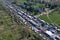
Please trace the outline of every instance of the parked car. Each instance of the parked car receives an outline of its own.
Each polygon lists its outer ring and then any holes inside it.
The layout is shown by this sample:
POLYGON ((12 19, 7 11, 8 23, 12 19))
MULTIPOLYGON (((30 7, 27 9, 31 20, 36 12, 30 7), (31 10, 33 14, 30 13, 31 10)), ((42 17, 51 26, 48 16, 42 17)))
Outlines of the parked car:
POLYGON ((42 12, 42 8, 36 7, 34 9, 35 12, 42 12))

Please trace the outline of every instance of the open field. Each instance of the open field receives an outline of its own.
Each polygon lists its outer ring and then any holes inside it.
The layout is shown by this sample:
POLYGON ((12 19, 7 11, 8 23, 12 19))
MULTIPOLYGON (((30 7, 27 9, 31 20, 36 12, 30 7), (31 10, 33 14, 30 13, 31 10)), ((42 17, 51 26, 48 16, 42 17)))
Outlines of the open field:
POLYGON ((19 29, 20 29, 20 26, 23 27, 20 22, 20 25, 16 24, 15 22, 13 22, 12 18, 8 15, 9 12, 4 11, 5 9, 3 11, 3 8, 2 5, 0 6, 0 40, 17 40, 17 37, 19 34, 20 31, 19 29), (19 31, 18 31, 19 30, 19 31))
POLYGON ((48 23, 51 23, 47 17, 47 15, 45 14, 43 15, 42 15, 38 18, 40 18, 48 23))
POLYGON ((46 14, 39 17, 40 18, 46 21, 46 22, 48 22, 48 23, 54 23, 54 24, 60 25, 60 9, 58 9, 48 14, 49 18, 50 18, 50 20, 48 18, 46 14), (50 20, 51 20, 51 21, 50 20))
POLYGON ((60 25, 60 9, 56 10, 54 12, 50 13, 49 14, 50 19, 56 24, 60 25))

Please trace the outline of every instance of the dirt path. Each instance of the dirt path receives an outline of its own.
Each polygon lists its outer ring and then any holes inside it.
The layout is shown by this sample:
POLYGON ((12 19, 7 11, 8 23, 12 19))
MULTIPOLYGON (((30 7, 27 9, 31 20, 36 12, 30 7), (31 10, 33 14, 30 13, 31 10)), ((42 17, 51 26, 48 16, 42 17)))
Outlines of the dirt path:
POLYGON ((46 12, 42 12, 40 15, 36 15, 38 18, 41 14, 41 16, 45 14, 51 13, 53 11, 57 9, 56 7, 55 9, 49 10, 46 9, 46 12))
POLYGON ((57 8, 50 10, 46 10, 46 12, 42 12, 40 15, 36 15, 37 17, 41 16, 45 14, 47 15, 47 17, 51 23, 52 24, 54 24, 58 26, 57 24, 50 19, 49 14, 50 13, 57 9, 57 8))

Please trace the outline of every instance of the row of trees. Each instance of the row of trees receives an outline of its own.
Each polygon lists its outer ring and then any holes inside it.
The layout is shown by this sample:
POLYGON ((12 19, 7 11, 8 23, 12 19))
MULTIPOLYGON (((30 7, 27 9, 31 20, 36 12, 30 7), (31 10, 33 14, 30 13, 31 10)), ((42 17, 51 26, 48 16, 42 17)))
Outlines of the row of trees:
MULTIPOLYGON (((60 0, 30 0, 30 3, 31 2, 33 2, 38 3, 36 2, 41 3, 47 3, 48 5, 48 3, 52 5, 58 5, 60 8, 60 0)), ((29 0, 27 0, 28 2, 29 0)))

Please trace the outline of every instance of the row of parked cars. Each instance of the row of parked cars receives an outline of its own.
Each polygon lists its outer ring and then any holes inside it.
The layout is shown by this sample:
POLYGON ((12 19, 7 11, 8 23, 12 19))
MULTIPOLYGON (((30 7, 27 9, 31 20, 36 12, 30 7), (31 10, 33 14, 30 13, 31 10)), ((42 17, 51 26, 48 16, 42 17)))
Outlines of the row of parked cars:
POLYGON ((52 40, 60 40, 60 37, 59 36, 55 34, 50 31, 46 30, 44 34, 48 36, 46 37, 48 37, 52 40))
MULTIPOLYGON (((20 4, 19 5, 19 6, 29 11, 41 12, 43 11, 41 7, 31 7, 31 5, 27 5, 23 3, 22 3, 20 4)), ((18 5, 18 4, 17 3, 17 5, 18 5)))
MULTIPOLYGON (((47 34, 49 38, 49 37, 55 40, 56 39, 56 40, 60 40, 60 37, 56 35, 55 35, 49 29, 52 29, 52 27, 47 29, 48 29, 45 31, 45 34, 47 34), (48 33, 49 32, 49 33, 48 33)), ((36 24, 36 22, 32 20, 29 20, 27 19, 29 21, 29 23, 31 23, 34 26, 32 29, 32 30, 34 30, 35 32, 41 32, 43 29, 41 30, 41 28, 38 27, 40 25, 36 24)), ((19 17, 21 16, 21 19, 25 21, 25 18, 22 17, 22 16, 25 16, 23 15, 24 14, 24 12, 18 12, 20 15, 19 17), (22 16, 21 15, 22 15, 22 16)), ((43 27, 44 25, 46 25, 44 21, 40 20, 41 23, 43 27)), ((10 8, 14 8, 10 6, 10 8)), ((32 18, 33 16, 31 16, 32 18)), ((29 15, 30 18, 30 15, 29 15)), ((13 10, 13 9, 12 9, 13 10)), ((26 14, 27 15, 27 14, 26 14)), ((49 26, 48 26, 49 27, 49 26)), ((54 28, 53 28, 54 29, 54 28)), ((58 30, 59 31, 59 30, 58 30)))
MULTIPOLYGON (((54 29, 56 28, 51 25, 47 27, 47 29, 44 34, 48 36, 51 40, 56 40, 54 39, 59 40, 60 40, 60 37, 56 35, 52 32, 50 31, 52 30, 56 30, 54 29)), ((33 31, 34 30, 35 32, 39 32, 43 31, 39 28, 38 27, 38 26, 34 21, 30 20, 29 23, 30 23, 35 27, 31 27, 33 31)), ((45 24, 45 22, 41 20, 41 24, 42 22, 44 26, 45 24)), ((30 16, 30 15, 29 14, 29 16, 30 16)))
MULTIPOLYGON (((54 39, 59 40, 60 40, 60 37, 54 34, 53 31, 50 30, 56 30, 54 29, 56 28, 51 25, 50 24, 47 28, 47 29, 44 34, 50 38, 52 40, 56 40, 54 39)), ((40 27, 38 29, 38 26, 40 25, 36 24, 37 23, 32 20, 29 20, 29 23, 35 27, 31 27, 33 31, 34 30, 36 32, 42 32, 43 28, 41 31, 40 27)), ((46 25, 46 23, 44 21, 40 20, 42 25, 40 26, 44 25, 46 25)), ((30 16, 30 15, 29 14, 29 16, 30 16)))

